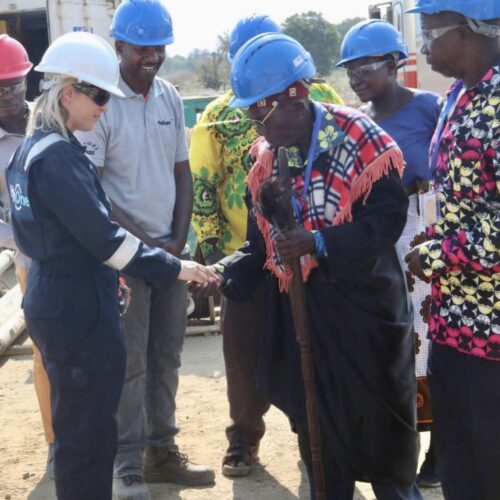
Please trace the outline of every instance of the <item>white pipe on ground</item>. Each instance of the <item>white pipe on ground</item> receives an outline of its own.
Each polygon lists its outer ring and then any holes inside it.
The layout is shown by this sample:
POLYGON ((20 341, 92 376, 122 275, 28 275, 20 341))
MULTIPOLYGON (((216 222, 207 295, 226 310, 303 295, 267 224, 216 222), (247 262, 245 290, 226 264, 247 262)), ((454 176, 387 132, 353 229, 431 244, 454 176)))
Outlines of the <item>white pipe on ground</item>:
POLYGON ((26 326, 24 314, 21 308, 22 294, 19 285, 17 285, 9 290, 4 296, 0 298, 0 354, 2 354, 21 333, 25 330, 26 326))
POLYGON ((15 252, 14 250, 6 249, 0 252, 0 275, 2 275, 12 264, 14 262, 15 252))

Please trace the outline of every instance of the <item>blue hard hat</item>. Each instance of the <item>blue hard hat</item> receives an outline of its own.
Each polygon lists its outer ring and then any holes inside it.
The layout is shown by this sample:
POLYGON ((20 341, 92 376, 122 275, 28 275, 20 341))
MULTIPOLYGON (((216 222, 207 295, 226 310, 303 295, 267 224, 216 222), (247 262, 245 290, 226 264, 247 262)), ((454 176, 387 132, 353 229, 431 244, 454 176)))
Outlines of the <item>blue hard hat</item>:
POLYGON ((161 0, 124 0, 118 7, 115 12, 110 29, 110 36, 116 40, 122 41, 141 46, 158 46, 171 44, 174 40, 171 17, 167 9, 161 0))
POLYGON ((395 29, 393 25, 385 21, 376 19, 362 21, 351 27, 344 37, 341 45, 340 54, 341 59, 336 66, 342 66, 357 59, 374 56, 384 56, 388 54, 395 53, 399 53, 399 59, 404 59, 408 58, 408 50, 403 40, 401 33, 395 29))
POLYGON ((477 20, 490 20, 500 18, 500 0, 416 0, 415 7, 404 11, 408 13, 434 14, 447 11, 459 13, 469 18, 477 20))
POLYGON ((252 16, 241 19, 234 27, 229 35, 228 54, 229 61, 232 62, 236 53, 241 46, 250 39, 257 35, 264 33, 281 33, 282 31, 278 23, 266 15, 253 14, 252 16))
POLYGON ((283 91, 291 84, 296 81, 315 76, 316 68, 312 57, 299 42, 289 36, 279 33, 264 33, 250 39, 239 49, 234 58, 231 69, 231 84, 234 94, 229 106, 236 107, 247 107, 266 97, 283 91))

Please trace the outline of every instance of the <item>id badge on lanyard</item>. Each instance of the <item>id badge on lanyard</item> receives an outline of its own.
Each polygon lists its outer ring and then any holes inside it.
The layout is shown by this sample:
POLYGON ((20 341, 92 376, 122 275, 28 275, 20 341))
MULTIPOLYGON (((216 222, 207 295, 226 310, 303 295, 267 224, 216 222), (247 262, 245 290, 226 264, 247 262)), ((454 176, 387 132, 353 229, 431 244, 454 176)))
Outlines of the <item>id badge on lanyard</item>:
MULTIPOLYGON (((436 129, 435 135, 436 139, 431 157, 431 170, 434 178, 436 171, 437 159, 440 145, 446 123, 451 116, 458 102, 465 90, 462 82, 458 82, 448 96, 447 101, 441 112, 436 129)), ((440 206, 439 195, 440 189, 435 182, 431 182, 430 188, 428 192, 419 195, 419 204, 420 222, 422 227, 426 228, 437 223, 440 217, 440 206)))
POLYGON ((440 215, 440 211, 439 190, 433 185, 429 191, 425 193, 419 194, 419 209, 421 226, 425 228, 437 223, 439 219, 440 215))

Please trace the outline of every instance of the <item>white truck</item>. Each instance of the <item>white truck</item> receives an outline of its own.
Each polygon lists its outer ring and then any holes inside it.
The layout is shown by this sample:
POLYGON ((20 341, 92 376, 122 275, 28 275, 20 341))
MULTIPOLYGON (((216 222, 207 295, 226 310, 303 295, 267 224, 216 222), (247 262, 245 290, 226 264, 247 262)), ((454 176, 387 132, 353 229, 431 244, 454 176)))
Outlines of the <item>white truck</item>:
POLYGON ((396 29, 401 32, 409 51, 409 57, 405 66, 401 69, 400 74, 402 81, 406 86, 414 88, 419 88, 436 92, 443 95, 451 85, 452 81, 431 70, 430 66, 426 63, 425 56, 421 54, 420 49, 422 45, 422 40, 420 32, 420 16, 417 14, 404 14, 404 11, 414 6, 414 0, 394 0, 376 4, 369 6, 369 18, 375 18, 384 19, 393 24, 396 29))
MULTIPOLYGON (((0 35, 5 33, 20 41, 26 48, 32 62, 36 65, 40 60, 49 43, 64 33, 72 31, 87 31, 95 33, 103 37, 109 41, 109 28, 113 14, 120 0, 0 0, 0 35)), ((40 73, 32 72, 28 76, 28 99, 31 99, 38 94, 38 83, 41 77, 40 73)))

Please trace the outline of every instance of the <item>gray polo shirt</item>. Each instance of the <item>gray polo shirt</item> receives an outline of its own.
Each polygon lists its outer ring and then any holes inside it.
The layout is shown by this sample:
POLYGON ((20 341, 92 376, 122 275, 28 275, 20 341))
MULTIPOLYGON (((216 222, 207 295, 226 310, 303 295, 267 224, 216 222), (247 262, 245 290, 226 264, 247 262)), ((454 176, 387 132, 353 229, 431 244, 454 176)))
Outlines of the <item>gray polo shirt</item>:
POLYGON ((76 136, 86 148, 86 152, 95 165, 103 168, 102 184, 110 199, 119 206, 136 225, 153 238, 168 239, 171 233, 176 194, 174 172, 175 163, 188 160, 188 152, 184 128, 183 103, 176 89, 170 83, 156 77, 146 99, 140 94, 135 94, 121 78, 119 85, 126 97, 122 98, 112 96, 106 113, 102 114, 93 131, 84 133, 79 131, 76 136))

